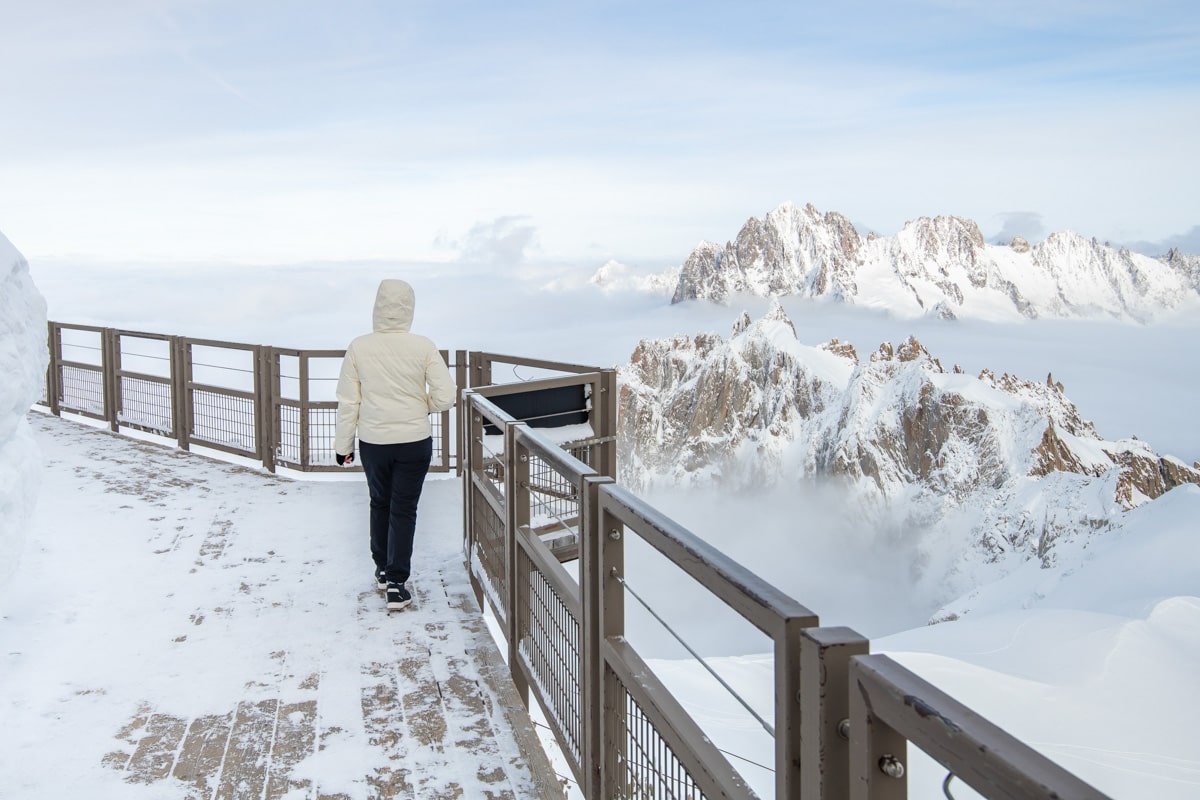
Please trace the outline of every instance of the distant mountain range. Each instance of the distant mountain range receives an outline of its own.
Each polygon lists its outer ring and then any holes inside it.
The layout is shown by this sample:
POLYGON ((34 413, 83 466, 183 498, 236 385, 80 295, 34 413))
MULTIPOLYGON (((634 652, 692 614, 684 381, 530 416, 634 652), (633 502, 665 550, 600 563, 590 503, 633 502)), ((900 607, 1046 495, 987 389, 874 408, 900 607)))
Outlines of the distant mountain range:
MULTIPOLYGON (((673 280, 672 303, 701 298, 725 304, 738 294, 765 296, 801 296, 887 309, 901 316, 973 317, 998 320, 1055 317, 1123 319, 1144 322, 1200 307, 1200 257, 1172 251, 1156 259, 1067 232, 1053 233, 1034 246, 1019 237, 1006 245, 987 244, 976 222, 956 216, 923 217, 910 221, 893 237, 861 236, 852 223, 838 212, 821 213, 811 204, 801 208, 787 202, 761 218, 749 218, 735 238, 723 245, 705 241, 697 246, 679 269, 641 280, 641 288, 654 291, 673 280)), ((601 286, 621 278, 620 265, 607 264, 592 279, 601 286)))

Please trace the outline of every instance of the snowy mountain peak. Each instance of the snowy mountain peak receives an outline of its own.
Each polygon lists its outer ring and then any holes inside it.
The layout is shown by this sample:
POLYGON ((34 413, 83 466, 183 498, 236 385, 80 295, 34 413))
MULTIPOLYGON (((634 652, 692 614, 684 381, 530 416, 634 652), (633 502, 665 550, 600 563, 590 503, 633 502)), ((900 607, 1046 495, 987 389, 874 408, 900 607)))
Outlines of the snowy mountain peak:
POLYGON ((801 209, 786 202, 762 218, 749 218, 734 240, 721 247, 711 242, 702 242, 689 256, 681 269, 672 302, 701 297, 721 302, 738 292, 763 296, 842 294, 850 288, 845 283, 851 264, 857 261, 863 240, 847 218, 835 212, 822 215, 810 204, 801 209))
POLYGON ((1074 232, 1055 232, 1035 247, 1017 236, 1008 246, 988 245, 975 221, 955 216, 922 217, 910 221, 893 237, 869 236, 864 240, 847 218, 836 212, 820 213, 811 203, 801 208, 786 202, 760 218, 751 217, 724 247, 707 241, 700 244, 681 266, 671 302, 700 298, 723 303, 740 293, 762 296, 796 295, 883 307, 902 314, 1003 319, 1038 317, 1098 317, 1143 321, 1188 307, 1200 307, 1200 260, 1173 252, 1159 260, 1090 240, 1074 232))
POLYGON ((727 490, 835 476, 856 489, 862 510, 904 496, 929 525, 966 525, 984 555, 1016 551, 1047 559, 1053 539, 1103 527, 1116 510, 1134 508, 1180 485, 1200 482, 1200 468, 1160 455, 1138 440, 1104 441, 1051 375, 1037 382, 984 370, 975 378, 956 367, 949 371, 913 336, 896 345, 884 341, 863 364, 851 344, 834 340, 813 348, 802 344, 784 310, 777 303, 758 321, 743 313, 727 341, 714 333, 640 342, 629 364, 621 370, 620 429, 623 481, 640 488, 656 484, 720 481, 727 490))

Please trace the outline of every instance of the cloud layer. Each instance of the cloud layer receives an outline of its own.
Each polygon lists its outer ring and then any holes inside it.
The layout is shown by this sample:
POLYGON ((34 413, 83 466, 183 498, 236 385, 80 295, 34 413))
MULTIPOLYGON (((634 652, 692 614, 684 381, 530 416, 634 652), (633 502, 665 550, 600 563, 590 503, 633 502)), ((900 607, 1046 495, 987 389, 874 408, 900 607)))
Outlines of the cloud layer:
POLYGON ((1029 209, 1049 231, 1066 228, 1111 241, 1160 241, 1200 221, 1192 191, 1200 172, 1191 139, 1200 117, 1200 10, 1189 2, 1040 4, 1016 0, 985 5, 945 0, 813 8, 774 3, 587 3, 347 4, 300 8, 280 0, 255 3, 117 0, 101 9, 79 0, 49 0, 6 12, 6 46, 0 54, 0 110, 11 123, 0 128, 0 215, 9 234, 32 258, 70 254, 131 260, 285 261, 301 258, 451 258, 440 243, 482 235, 498 219, 520 219, 538 235, 493 251, 499 266, 523 258, 578 261, 679 262, 700 238, 719 238, 786 199, 837 210, 884 234, 916 216, 950 213, 1011 225, 1006 209, 1029 209))

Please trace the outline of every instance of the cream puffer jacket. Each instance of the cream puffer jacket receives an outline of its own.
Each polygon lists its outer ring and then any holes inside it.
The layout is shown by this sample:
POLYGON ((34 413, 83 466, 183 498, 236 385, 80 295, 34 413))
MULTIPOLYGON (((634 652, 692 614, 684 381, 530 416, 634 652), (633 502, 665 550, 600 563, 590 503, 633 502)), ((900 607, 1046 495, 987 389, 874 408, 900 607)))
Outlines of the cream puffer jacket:
POLYGON ((410 332, 414 308, 414 291, 404 280, 388 279, 381 282, 377 292, 373 314, 373 332, 355 339, 350 343, 343 361, 336 392, 338 403, 334 451, 343 455, 352 453, 356 430, 359 439, 376 445, 420 441, 432 435, 429 414, 450 409, 455 403, 456 386, 443 359, 432 341, 410 332))

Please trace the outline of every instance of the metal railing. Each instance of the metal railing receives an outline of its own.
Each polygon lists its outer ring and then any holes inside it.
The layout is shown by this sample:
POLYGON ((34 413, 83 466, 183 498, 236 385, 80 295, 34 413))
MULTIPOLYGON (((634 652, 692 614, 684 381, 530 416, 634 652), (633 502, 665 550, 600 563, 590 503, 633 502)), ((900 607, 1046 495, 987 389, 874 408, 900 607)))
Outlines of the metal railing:
MULTIPOLYGON (((774 797, 792 799, 900 800, 907 797, 910 743, 947 769, 946 797, 951 775, 988 798, 1105 798, 1097 790, 882 654, 870 654, 870 641, 848 627, 820 627, 818 616, 615 483, 615 453, 578 458, 541 430, 506 412, 496 402, 507 394, 588 381, 593 387, 595 439, 603 443, 615 430, 615 379, 611 371, 559 364, 568 375, 484 386, 492 371, 471 364, 472 385, 459 405, 464 470, 464 550, 479 605, 489 604, 506 639, 510 672, 524 702, 536 699, 582 794, 589 800, 642 800, 758 797, 745 778, 665 685, 625 634, 625 601, 638 597, 626 580, 625 547, 631 536, 645 543, 731 610, 772 640, 774 700, 770 723, 745 705, 774 738, 774 797), (577 577, 560 562, 578 555, 577 577)), ((547 361, 526 364, 553 371, 547 361)))
MULTIPOLYGON (((111 431, 135 430, 174 440, 180 448, 202 447, 259 461, 272 472, 277 466, 307 472, 338 470, 333 446, 336 410, 335 385, 344 350, 300 350, 53 322, 48 325, 49 364, 42 403, 54 414, 68 412, 108 422, 111 431)), ((458 466, 450 412, 431 415, 434 444, 432 471, 446 472, 458 466)), ((459 386, 465 382, 466 353, 459 351, 453 364, 444 350, 441 355, 458 373, 459 386)))
MULTIPOLYGON (((463 389, 452 431, 449 412, 435 417, 435 468, 463 473, 464 556, 479 605, 491 607, 505 637, 511 676, 526 704, 536 699, 582 792, 588 800, 643 800, 757 797, 746 780, 655 673, 626 635, 626 598, 641 599, 626 580, 626 543, 634 536, 772 641, 774 701, 769 722, 741 701, 773 738, 775 798, 901 800, 908 795, 909 744, 924 752, 956 778, 988 798, 1104 799, 1103 794, 895 662, 870 650, 869 641, 848 627, 821 627, 817 616, 616 483, 616 371, 486 353, 455 352, 456 383, 463 389), (500 407, 515 396, 576 389, 584 407, 520 417, 500 407), (583 413, 588 424, 556 439, 543 417, 583 413), (515 382, 493 383, 503 367, 517 369, 515 382), (577 559, 577 575, 563 565, 577 559)), ((133 429, 250 458, 306 471, 332 469, 333 383, 343 351, 284 349, 50 322, 50 358, 44 402, 54 414, 67 411, 107 421, 113 431, 133 429)))

